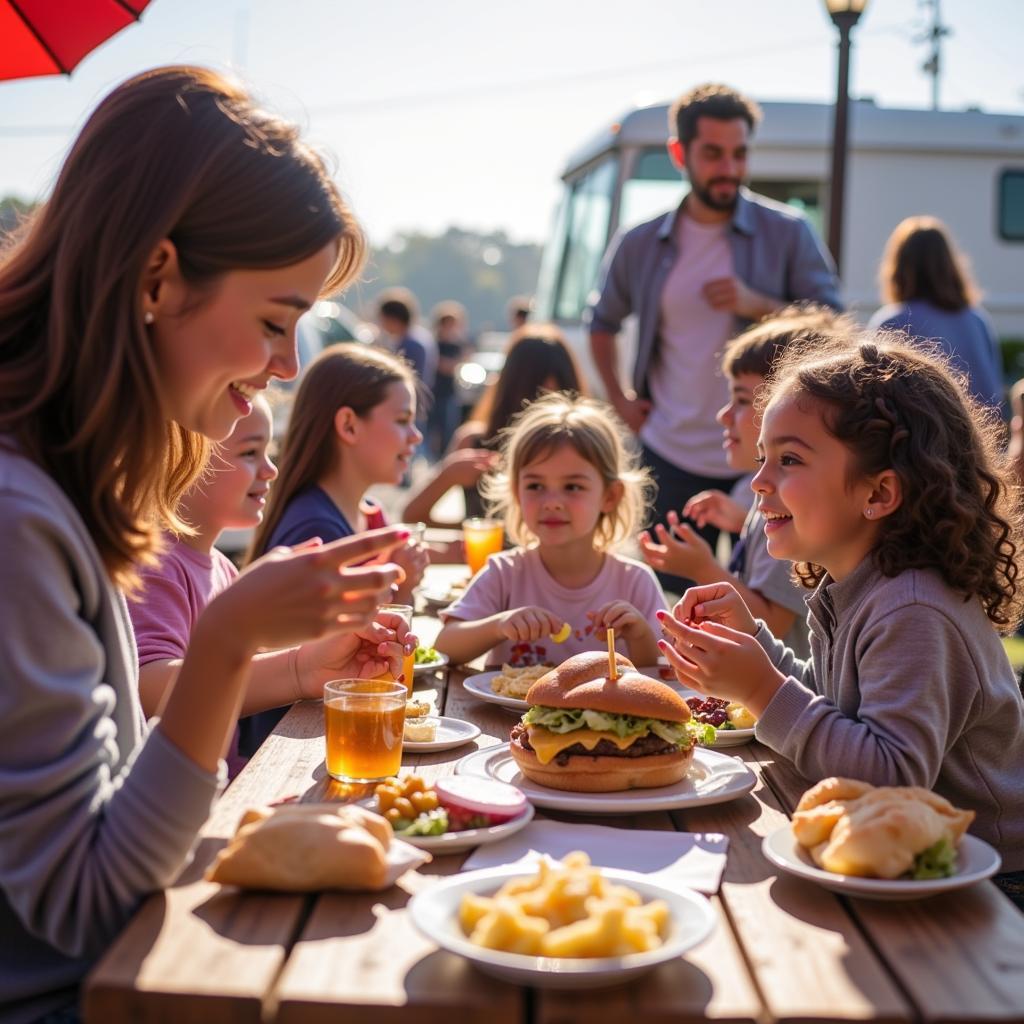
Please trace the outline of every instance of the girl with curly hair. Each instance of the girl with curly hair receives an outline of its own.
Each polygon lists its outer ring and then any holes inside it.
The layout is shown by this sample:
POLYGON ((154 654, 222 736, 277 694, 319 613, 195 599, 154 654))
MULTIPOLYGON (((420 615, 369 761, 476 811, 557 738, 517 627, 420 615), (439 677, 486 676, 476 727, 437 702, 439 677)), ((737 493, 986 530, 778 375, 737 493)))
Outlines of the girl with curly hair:
POLYGON ((973 831, 1000 850, 1005 870, 1024 870, 1024 816, 1021 799, 1024 758, 1024 702, 997 633, 1011 631, 1020 619, 1021 593, 1017 581, 1020 520, 1015 490, 1004 473, 996 425, 971 398, 963 382, 939 358, 883 334, 841 339, 784 354, 769 385, 759 444, 761 467, 753 481, 770 555, 793 561, 808 596, 811 659, 800 661, 754 619, 734 589, 726 583, 691 588, 663 623, 673 643, 659 642, 683 684, 743 703, 757 716, 756 737, 788 758, 805 777, 848 776, 876 784, 926 786, 977 814, 973 831))
POLYGON ((484 481, 484 496, 493 515, 504 519, 506 531, 519 548, 491 556, 460 599, 440 614, 445 624, 434 645, 460 664, 489 651, 488 664, 541 665, 557 653, 557 660, 604 646, 607 627, 615 628, 620 651, 642 666, 658 660, 654 618, 666 605, 652 569, 613 550, 636 532, 645 513, 652 480, 629 445, 625 426, 607 404, 555 391, 529 404, 502 433, 502 468, 484 481))

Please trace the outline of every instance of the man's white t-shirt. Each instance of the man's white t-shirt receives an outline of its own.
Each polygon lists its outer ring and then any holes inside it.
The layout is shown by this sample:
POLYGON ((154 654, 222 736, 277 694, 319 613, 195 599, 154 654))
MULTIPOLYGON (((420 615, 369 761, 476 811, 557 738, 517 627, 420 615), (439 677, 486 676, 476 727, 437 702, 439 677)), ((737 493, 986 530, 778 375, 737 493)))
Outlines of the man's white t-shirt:
POLYGON ((679 254, 666 281, 660 302, 659 332, 660 343, 648 376, 652 408, 639 436, 647 447, 672 464, 697 475, 716 477, 732 476, 721 445, 722 433, 714 415, 728 401, 728 386, 720 367, 723 349, 733 332, 733 314, 728 310, 714 310, 701 292, 708 281, 733 275, 733 260, 729 240, 730 222, 706 225, 696 222, 683 211, 677 219, 676 229, 679 254))

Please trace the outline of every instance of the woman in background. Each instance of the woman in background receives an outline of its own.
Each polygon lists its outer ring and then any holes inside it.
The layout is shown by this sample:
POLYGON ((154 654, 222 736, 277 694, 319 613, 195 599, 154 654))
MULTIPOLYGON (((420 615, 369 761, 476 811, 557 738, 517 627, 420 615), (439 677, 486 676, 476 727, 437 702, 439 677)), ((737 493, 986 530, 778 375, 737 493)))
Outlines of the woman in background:
POLYGON ((879 271, 879 280, 884 306, 875 313, 868 327, 873 330, 890 329, 904 331, 913 339, 935 342, 955 368, 966 374, 972 395, 984 405, 1002 407, 1005 397, 998 343, 988 316, 978 304, 978 290, 970 275, 966 259, 953 242, 945 225, 934 217, 917 216, 904 219, 888 239, 879 271))
POLYGON ((468 421, 455 432, 451 450, 432 477, 411 495, 403 511, 403 522, 424 522, 431 526, 453 527, 461 524, 439 520, 433 514, 434 507, 452 487, 463 487, 467 516, 484 516, 484 508, 476 485, 483 474, 496 465, 499 434, 525 406, 545 392, 563 391, 584 394, 586 390, 572 353, 562 333, 554 325, 530 324, 512 332, 506 352, 506 358, 497 382, 485 392, 468 421))

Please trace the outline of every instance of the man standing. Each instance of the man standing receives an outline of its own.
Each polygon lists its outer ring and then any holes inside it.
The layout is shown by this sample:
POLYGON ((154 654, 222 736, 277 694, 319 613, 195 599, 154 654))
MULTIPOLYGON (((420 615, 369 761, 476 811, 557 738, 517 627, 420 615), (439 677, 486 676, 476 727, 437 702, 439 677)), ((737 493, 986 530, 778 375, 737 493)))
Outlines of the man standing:
MULTIPOLYGON (((377 342, 393 353, 399 355, 411 364, 418 378, 430 394, 434 386, 438 357, 437 343, 431 334, 417 324, 418 306, 415 298, 408 289, 397 287, 381 293, 377 298, 377 320, 381 333, 377 342)), ((421 394, 418 412, 425 415, 426 409, 421 394)))
MULTIPOLYGON (((688 176, 690 189, 679 208, 634 228, 614 240, 605 258, 598 301, 589 309, 591 350, 609 399, 642 442, 645 460, 655 473, 659 487, 654 514, 662 522, 669 510, 679 511, 690 497, 706 488, 728 489, 736 481, 729 473, 715 412, 729 400, 719 361, 726 341, 752 322, 792 301, 813 300, 839 309, 838 284, 830 257, 798 211, 744 189, 750 140, 762 114, 757 104, 724 85, 706 84, 685 93, 671 108, 668 149, 674 164, 688 176), (619 379, 616 336, 625 317, 635 313, 639 323, 632 391, 624 389, 619 379)), ((699 532, 714 546, 719 530, 709 525, 699 532)), ((676 589, 686 583, 673 578, 662 581, 676 589)))

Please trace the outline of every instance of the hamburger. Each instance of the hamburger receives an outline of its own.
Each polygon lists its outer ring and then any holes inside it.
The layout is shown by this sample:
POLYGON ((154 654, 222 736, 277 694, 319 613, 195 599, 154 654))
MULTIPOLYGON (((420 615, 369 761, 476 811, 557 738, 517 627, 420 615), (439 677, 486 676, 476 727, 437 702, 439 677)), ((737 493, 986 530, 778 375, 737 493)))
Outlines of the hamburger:
POLYGON ((510 752, 525 777, 549 788, 580 792, 606 792, 671 785, 683 778, 692 762, 696 740, 715 730, 695 723, 684 699, 669 686, 639 673, 629 660, 617 654, 618 678, 608 678, 608 658, 601 652, 587 652, 573 656, 535 682, 525 697, 531 706, 510 735, 510 752))

